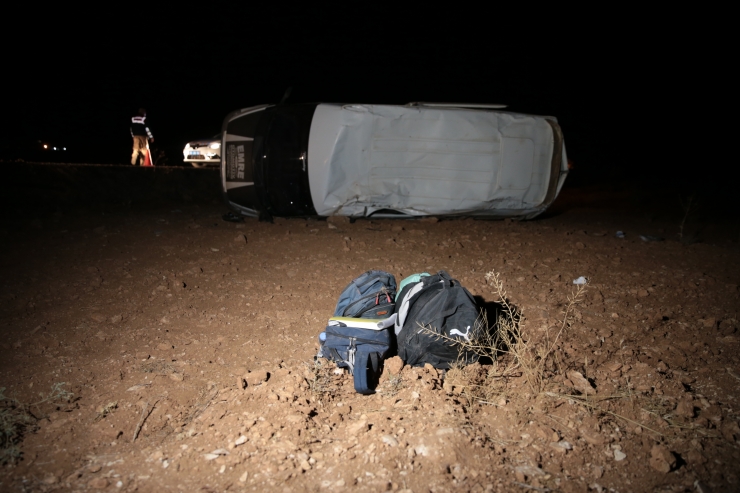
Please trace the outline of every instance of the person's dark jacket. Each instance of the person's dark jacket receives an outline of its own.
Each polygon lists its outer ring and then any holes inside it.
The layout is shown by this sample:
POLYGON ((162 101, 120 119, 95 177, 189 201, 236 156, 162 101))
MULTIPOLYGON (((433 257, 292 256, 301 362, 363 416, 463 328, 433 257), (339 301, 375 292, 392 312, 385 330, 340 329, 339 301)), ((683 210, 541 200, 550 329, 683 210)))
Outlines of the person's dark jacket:
POLYGON ((146 116, 134 116, 131 120, 131 125, 130 129, 132 137, 137 135, 142 136, 148 137, 149 139, 153 139, 153 136, 151 132, 146 123, 146 116))

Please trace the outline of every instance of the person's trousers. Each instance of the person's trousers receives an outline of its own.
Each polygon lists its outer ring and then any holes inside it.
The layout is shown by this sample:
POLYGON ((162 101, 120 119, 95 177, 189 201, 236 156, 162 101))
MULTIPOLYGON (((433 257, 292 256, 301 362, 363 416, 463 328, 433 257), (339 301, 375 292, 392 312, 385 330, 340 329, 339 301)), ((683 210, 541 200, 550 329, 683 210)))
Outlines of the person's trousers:
POLYGON ((133 149, 131 161, 131 165, 136 165, 138 160, 139 165, 145 165, 146 157, 149 152, 147 136, 133 135, 133 149))

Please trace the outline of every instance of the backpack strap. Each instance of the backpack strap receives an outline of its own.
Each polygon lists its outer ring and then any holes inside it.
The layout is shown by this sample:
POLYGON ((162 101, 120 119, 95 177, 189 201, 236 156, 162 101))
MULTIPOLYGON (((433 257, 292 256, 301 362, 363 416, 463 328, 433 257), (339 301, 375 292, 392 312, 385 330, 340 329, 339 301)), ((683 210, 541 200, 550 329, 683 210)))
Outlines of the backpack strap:
POLYGON ((400 300, 397 300, 396 311, 398 315, 395 324, 394 331, 397 336, 404 326, 406 317, 413 302, 412 298, 418 298, 419 294, 425 286, 423 282, 420 281, 415 284, 408 283, 406 291, 401 293, 403 295, 400 300))
POLYGON ((356 391, 361 394, 373 394, 375 390, 370 388, 368 376, 371 371, 373 375, 379 374, 380 360, 380 356, 376 351, 370 352, 360 350, 355 353, 355 362, 353 375, 354 379, 354 386, 356 391))

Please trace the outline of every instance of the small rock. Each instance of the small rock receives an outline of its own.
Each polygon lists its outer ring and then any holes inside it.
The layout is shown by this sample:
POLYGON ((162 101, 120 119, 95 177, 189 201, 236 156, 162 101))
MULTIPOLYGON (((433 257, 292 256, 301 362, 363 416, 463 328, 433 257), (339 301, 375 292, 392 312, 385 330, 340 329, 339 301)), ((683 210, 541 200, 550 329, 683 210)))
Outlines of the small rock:
POLYGON ((209 453, 208 454, 204 454, 204 456, 205 460, 210 461, 217 459, 221 455, 209 453))
POLYGON ((613 451, 615 461, 621 461, 625 459, 626 458, 626 454, 620 450, 614 450, 614 453, 613 451))
POLYGON ((45 484, 51 485, 56 483, 59 482, 59 478, 53 474, 50 474, 41 481, 45 484))
POLYGON ((110 322, 114 324, 121 322, 123 317, 121 316, 123 315, 117 314, 119 315, 114 315, 114 316, 110 318, 110 322))
POLYGON ((736 421, 728 420, 721 428, 720 430, 724 438, 729 441, 732 442, 740 439, 740 427, 736 421))
POLYGON ((170 344, 166 343, 161 343, 157 345, 157 349, 161 351, 166 351, 170 350, 174 348, 175 347, 170 344))
POLYGON ((242 376, 238 376, 236 379, 237 385, 238 390, 243 390, 247 388, 248 386, 247 380, 242 376))
POLYGON ((694 466, 702 464, 706 462, 706 459, 702 453, 698 450, 692 449, 687 454, 688 463, 694 466))
POLYGON ((689 418, 693 418, 695 415, 693 400, 690 398, 684 399, 679 402, 675 410, 676 415, 685 417, 689 418))
POLYGON ((350 224, 350 218, 346 216, 331 216, 327 217, 327 223, 335 225, 345 225, 350 224))
POLYGON ((558 449, 563 451, 572 450, 572 446, 568 441, 562 440, 557 442, 549 444, 553 447, 553 448, 558 449))
POLYGON ((303 471, 307 471, 311 469, 311 466, 308 461, 304 459, 300 463, 300 467, 303 471))
POLYGON ((147 462, 153 462, 161 460, 164 458, 164 454, 162 450, 156 450, 147 458, 147 462))
POLYGON ((693 485, 696 492, 699 493, 711 493, 712 489, 707 486, 706 484, 701 481, 697 479, 698 480, 695 480, 693 485))
POLYGON ((581 437, 587 442, 592 445, 602 445, 604 442, 604 437, 600 434, 596 432, 590 432, 581 430, 581 437))
POLYGON ((83 473, 81 469, 78 469, 66 477, 64 481, 66 483, 71 483, 75 482, 81 477, 83 473))
POLYGON ((398 446, 398 440, 394 437, 390 435, 383 435, 382 438, 382 442, 392 447, 394 447, 398 446))
POLYGON ((573 384, 574 388, 584 395, 595 394, 595 390, 591 384, 580 372, 574 371, 569 371, 567 374, 568 378, 573 384))
POLYGON ((533 478, 531 477, 542 476, 546 474, 541 468, 533 466, 528 465, 519 466, 515 467, 515 473, 518 478, 520 473, 524 477, 528 477, 533 478))
POLYGON ((239 478, 239 481, 243 483, 247 481, 249 474, 248 472, 244 472, 239 478))
POLYGON ((592 474, 591 474, 594 479, 599 479, 603 476, 604 470, 604 468, 600 466, 592 466, 592 474))
POLYGON ((431 451, 430 450, 426 445, 422 444, 417 446, 413 449, 416 454, 416 455, 425 456, 425 457, 431 455, 431 451))
POLYGON ((662 445, 654 445, 651 450, 651 457, 649 461, 651 468, 659 472, 666 473, 670 472, 673 467, 675 467, 677 461, 674 455, 670 452, 668 448, 662 445))
POLYGON ((387 371, 392 375, 396 375, 400 373, 404 365, 403 361, 399 356, 395 356, 390 358, 384 362, 384 366, 387 371))
POLYGON ((361 432, 366 432, 368 429, 367 421, 364 419, 360 419, 354 423, 347 426, 347 431, 349 435, 355 435, 361 432))
POLYGON ((132 392, 134 392, 142 390, 149 387, 152 384, 137 384, 127 389, 127 391, 132 392))
POLYGON ((103 489, 107 488, 109 484, 109 480, 107 478, 101 477, 97 477, 99 478, 95 478, 88 482, 88 487, 94 489, 103 489))
POLYGON ((736 330, 734 321, 730 320, 724 320, 720 322, 719 327, 720 333, 724 336, 732 335, 736 330))
POLYGON ((101 323, 105 321, 106 319, 107 318, 103 315, 99 313, 92 313, 91 315, 90 313, 90 318, 96 322, 101 323))
POLYGON ((436 435, 439 436, 454 434, 455 432, 454 428, 441 428, 436 431, 436 435))
POLYGON ((234 442, 234 445, 238 446, 243 444, 247 442, 247 440, 248 440, 246 436, 242 435, 234 442))
POLYGON ((418 392, 414 391, 411 394, 411 398, 414 399, 418 399, 420 398, 420 394, 418 392))
POLYGON ((170 379, 177 382, 182 382, 184 378, 183 374, 181 373, 170 373, 169 376, 170 379))
POLYGON ((246 244, 248 243, 247 238, 244 234, 240 234, 235 237, 234 241, 240 243, 246 244))
POLYGON ((249 372, 244 375, 244 379, 246 380, 248 385, 255 385, 253 386, 259 385, 267 381, 269 377, 269 373, 265 370, 260 369, 255 371, 249 372))

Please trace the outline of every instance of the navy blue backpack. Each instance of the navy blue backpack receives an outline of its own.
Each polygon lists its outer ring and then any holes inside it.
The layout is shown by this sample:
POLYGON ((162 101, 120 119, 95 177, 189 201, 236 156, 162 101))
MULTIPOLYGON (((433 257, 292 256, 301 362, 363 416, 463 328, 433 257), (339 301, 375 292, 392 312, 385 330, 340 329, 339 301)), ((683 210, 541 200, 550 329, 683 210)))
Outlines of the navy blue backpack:
POLYGON ((382 319, 389 317, 393 312, 395 304, 395 296, 397 287, 395 277, 390 273, 379 270, 369 270, 351 281, 344 289, 340 295, 334 313, 335 317, 369 318, 382 319))
POLYGON ((318 356, 332 360, 341 368, 346 368, 353 374, 355 390, 362 394, 372 394, 377 384, 384 358, 391 352, 393 344, 392 331, 394 318, 390 318, 395 309, 396 280, 393 275, 383 271, 371 270, 355 278, 341 293, 333 316, 329 321, 324 332, 320 334, 320 347, 318 356))

